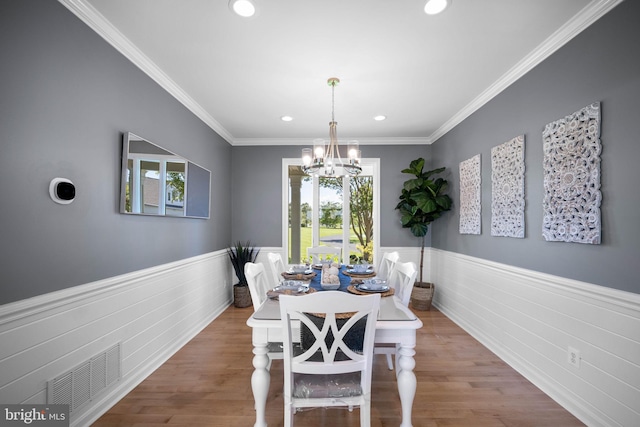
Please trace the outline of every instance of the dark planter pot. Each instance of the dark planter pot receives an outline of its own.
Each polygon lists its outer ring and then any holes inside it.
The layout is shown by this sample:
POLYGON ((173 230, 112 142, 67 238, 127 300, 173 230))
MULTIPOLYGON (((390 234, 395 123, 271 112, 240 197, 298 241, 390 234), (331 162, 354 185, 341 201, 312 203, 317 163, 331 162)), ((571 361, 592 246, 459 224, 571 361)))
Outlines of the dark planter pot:
POLYGON ((234 306, 239 308, 243 308, 247 307, 252 306, 252 301, 250 293, 248 286, 242 286, 236 283, 233 288, 234 294, 234 306))

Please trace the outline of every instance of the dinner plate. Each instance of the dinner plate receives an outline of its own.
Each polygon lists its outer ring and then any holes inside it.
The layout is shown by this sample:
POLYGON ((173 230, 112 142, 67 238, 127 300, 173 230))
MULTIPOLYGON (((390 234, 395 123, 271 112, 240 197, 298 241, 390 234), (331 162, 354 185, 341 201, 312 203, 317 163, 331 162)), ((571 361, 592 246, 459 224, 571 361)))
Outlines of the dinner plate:
POLYGON ((350 274, 360 275, 364 275, 373 273, 373 269, 368 269, 365 271, 355 271, 352 269, 347 269, 347 272, 350 274))
POLYGON ((379 293, 386 292, 390 289, 388 285, 364 284, 357 284, 356 289, 360 291, 367 292, 379 293))
POLYGON ((301 273, 295 272, 292 270, 287 270, 286 273, 290 275, 299 274, 303 274, 307 275, 313 273, 313 271, 312 269, 308 269, 301 273))

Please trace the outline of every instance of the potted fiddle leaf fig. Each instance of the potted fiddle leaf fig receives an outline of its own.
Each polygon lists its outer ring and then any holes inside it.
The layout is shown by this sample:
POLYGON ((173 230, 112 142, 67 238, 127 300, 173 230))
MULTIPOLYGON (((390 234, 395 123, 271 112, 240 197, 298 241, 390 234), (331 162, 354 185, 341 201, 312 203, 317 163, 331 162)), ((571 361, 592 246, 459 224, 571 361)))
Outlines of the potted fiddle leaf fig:
MULTIPOLYGON (((414 293, 425 287, 433 296, 433 284, 423 282, 423 264, 425 240, 429 225, 452 207, 452 200, 446 193, 448 181, 440 177, 436 178, 432 177, 445 171, 444 167, 428 171, 423 171, 425 161, 422 157, 412 161, 409 168, 402 170, 402 173, 413 175, 414 177, 404 182, 403 188, 400 196, 400 200, 395 209, 400 211, 402 228, 409 228, 414 236, 421 238, 421 248, 419 274, 419 280, 416 284, 412 296, 412 305, 416 308, 420 308, 419 302, 414 300, 414 293)), ((430 307, 431 300, 429 297, 427 309, 430 307)))
POLYGON ((260 249, 253 247, 249 241, 245 243, 238 241, 235 245, 227 249, 227 253, 234 269, 236 275, 238 279, 238 283, 234 285, 234 306, 242 308, 247 307, 252 305, 252 302, 244 269, 247 262, 255 263, 260 249))

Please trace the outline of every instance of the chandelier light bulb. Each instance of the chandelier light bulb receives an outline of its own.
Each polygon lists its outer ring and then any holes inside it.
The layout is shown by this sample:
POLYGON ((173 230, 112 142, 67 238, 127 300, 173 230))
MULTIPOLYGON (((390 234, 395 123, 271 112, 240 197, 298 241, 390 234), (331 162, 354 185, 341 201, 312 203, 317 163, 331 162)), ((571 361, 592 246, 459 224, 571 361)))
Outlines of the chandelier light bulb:
POLYGON ((311 148, 303 148, 302 151, 302 160, 304 165, 306 166, 310 166, 312 162, 312 152, 311 148))
POLYGON ((359 148, 359 144, 358 141, 352 140, 348 142, 348 158, 351 159, 356 159, 358 155, 359 148))

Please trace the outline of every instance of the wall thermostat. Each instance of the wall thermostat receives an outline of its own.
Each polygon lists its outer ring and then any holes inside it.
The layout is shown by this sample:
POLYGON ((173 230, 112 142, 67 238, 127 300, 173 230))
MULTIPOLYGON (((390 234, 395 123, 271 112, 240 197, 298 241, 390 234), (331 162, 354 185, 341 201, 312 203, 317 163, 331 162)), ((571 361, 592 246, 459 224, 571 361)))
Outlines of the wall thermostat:
POLYGON ((74 184, 69 180, 65 178, 60 178, 59 177, 52 179, 50 184, 49 189, 50 196, 54 202, 61 204, 68 204, 72 202, 75 198, 76 193, 74 184))

